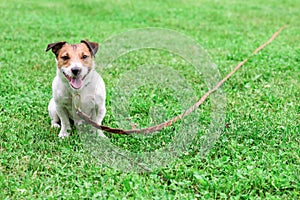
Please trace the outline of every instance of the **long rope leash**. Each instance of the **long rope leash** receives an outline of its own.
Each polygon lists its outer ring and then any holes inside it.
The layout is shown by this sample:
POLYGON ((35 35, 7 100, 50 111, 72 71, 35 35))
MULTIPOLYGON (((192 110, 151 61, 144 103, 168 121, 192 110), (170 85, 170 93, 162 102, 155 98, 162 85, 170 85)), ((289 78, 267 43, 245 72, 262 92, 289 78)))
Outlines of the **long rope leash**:
MULTIPOLYGON (((73 95, 75 96, 72 97, 77 99, 77 103, 75 102, 74 104, 76 112, 79 116, 94 127, 110 133, 117 134, 127 134, 125 135, 144 133, 150 133, 158 131, 162 129, 171 125, 177 121, 188 115, 199 107, 208 97, 210 95, 220 88, 224 83, 252 57, 273 41, 286 27, 287 26, 283 26, 277 31, 264 43, 256 49, 245 59, 236 66, 228 75, 215 85, 215 87, 206 93, 193 105, 184 112, 181 114, 167 121, 157 125, 141 129, 123 130, 124 129, 114 128, 107 126, 101 125, 94 121, 86 114, 81 111, 80 106, 81 99, 79 94, 73 95)), ((72 100, 75 101, 74 99, 72 100)))

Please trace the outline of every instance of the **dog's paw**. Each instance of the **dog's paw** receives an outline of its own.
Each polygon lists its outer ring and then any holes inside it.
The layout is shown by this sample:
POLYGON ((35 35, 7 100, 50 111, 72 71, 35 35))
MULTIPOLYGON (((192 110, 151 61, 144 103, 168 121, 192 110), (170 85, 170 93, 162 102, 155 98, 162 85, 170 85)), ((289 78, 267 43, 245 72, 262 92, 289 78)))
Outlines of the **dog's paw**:
POLYGON ((63 138, 71 136, 70 135, 68 132, 64 131, 60 131, 59 135, 58 136, 59 138, 63 138))
POLYGON ((98 134, 98 136, 106 138, 106 137, 102 131, 103 130, 97 130, 98 134))
POLYGON ((51 126, 53 128, 60 128, 61 127, 60 124, 56 123, 52 123, 51 126))

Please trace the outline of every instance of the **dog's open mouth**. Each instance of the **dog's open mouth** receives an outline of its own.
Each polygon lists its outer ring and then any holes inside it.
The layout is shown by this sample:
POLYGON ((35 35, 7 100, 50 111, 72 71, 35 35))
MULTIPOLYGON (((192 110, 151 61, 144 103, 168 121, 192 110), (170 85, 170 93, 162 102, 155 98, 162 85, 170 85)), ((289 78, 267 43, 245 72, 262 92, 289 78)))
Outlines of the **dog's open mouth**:
POLYGON ((64 72, 63 73, 64 75, 69 82, 70 85, 75 89, 79 89, 81 88, 83 84, 83 80, 85 77, 78 76, 74 77, 71 77, 64 72))

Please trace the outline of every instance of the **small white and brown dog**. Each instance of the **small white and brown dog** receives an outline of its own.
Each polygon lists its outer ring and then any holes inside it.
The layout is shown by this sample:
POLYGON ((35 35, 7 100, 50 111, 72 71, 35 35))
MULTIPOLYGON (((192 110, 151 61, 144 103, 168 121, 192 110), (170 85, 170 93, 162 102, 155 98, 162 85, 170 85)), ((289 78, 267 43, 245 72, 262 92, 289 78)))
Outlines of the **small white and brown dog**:
MULTIPOLYGON (((79 125, 83 123, 83 120, 76 114, 72 100, 74 94, 80 95, 81 103, 81 110, 90 116, 92 120, 96 121, 100 125, 106 113, 105 102, 106 94, 104 81, 95 69, 94 58, 98 48, 98 44, 93 42, 83 40, 78 44, 69 44, 65 42, 61 42, 53 43, 48 45, 46 51, 52 50, 56 57, 57 70, 52 85, 52 90, 53 96, 48 107, 52 127, 61 128, 58 137, 68 137, 69 135, 68 131, 71 129, 70 123, 70 119, 73 120, 75 125, 79 125)), ((97 134, 105 137, 105 136, 100 129, 97 134)))

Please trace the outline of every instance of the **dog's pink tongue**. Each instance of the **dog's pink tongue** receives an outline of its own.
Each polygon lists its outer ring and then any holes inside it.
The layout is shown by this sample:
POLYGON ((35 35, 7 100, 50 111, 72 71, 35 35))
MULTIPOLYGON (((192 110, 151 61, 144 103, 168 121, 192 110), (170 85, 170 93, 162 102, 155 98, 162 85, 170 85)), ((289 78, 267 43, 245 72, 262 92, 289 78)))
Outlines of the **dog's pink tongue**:
POLYGON ((70 82, 70 84, 71 84, 73 88, 78 89, 82 87, 82 79, 80 78, 72 78, 70 82))

